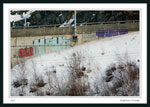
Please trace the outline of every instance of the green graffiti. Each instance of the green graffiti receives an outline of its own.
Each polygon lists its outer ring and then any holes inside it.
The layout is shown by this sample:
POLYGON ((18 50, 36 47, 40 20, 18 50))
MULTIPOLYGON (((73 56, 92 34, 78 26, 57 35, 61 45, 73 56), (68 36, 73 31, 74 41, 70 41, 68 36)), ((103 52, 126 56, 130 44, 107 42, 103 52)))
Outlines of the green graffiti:
POLYGON ((44 46, 44 39, 36 39, 35 41, 34 39, 33 45, 34 45, 33 49, 34 53, 34 56, 36 56, 40 54, 44 54, 44 49, 45 51, 44 46))
POLYGON ((36 56, 40 54, 44 54, 45 50, 45 46, 49 46, 52 48, 48 51, 56 51, 65 49, 71 46, 71 40, 66 39, 66 37, 53 37, 55 38, 47 39, 38 39, 34 40, 33 44, 34 46, 33 50, 34 52, 34 56, 36 56))
POLYGON ((46 45, 51 45, 52 47, 52 51, 56 51, 65 49, 69 47, 70 47, 71 43, 71 41, 66 39, 66 37, 57 37, 50 39, 46 39, 46 45))

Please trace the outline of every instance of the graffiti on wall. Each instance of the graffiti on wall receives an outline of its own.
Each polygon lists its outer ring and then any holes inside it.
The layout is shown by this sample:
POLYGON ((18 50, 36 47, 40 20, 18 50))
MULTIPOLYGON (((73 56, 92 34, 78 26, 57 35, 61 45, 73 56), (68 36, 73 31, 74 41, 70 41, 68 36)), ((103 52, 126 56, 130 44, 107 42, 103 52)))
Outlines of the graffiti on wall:
POLYGON ((56 51, 65 49, 71 46, 71 40, 66 39, 66 37, 57 37, 50 39, 46 39, 46 43, 44 44, 52 46, 52 51, 56 51))
POLYGON ((19 56, 22 56, 20 57, 25 56, 33 56, 33 48, 31 47, 27 48, 22 49, 24 48, 19 49, 19 56))
POLYGON ((37 39, 33 40, 33 48, 34 56, 41 55, 39 54, 44 54, 45 50, 45 45, 44 47, 45 42, 44 44, 45 39, 41 38, 43 39, 37 39))
POLYGON ((44 54, 45 53, 45 48, 48 47, 52 47, 48 49, 50 50, 46 50, 47 51, 49 52, 54 51, 62 50, 67 48, 71 46, 71 40, 69 40, 65 37, 55 37, 50 39, 46 39, 42 38, 43 39, 37 39, 33 40, 33 46, 29 48, 19 49, 19 56, 34 56, 32 55, 36 56, 42 54, 44 54))
POLYGON ((96 36, 101 37, 105 37, 106 36, 107 37, 121 35, 129 33, 128 32, 128 30, 126 26, 124 26, 118 27, 114 26, 112 27, 104 29, 102 26, 101 28, 97 29, 96 34, 96 36))

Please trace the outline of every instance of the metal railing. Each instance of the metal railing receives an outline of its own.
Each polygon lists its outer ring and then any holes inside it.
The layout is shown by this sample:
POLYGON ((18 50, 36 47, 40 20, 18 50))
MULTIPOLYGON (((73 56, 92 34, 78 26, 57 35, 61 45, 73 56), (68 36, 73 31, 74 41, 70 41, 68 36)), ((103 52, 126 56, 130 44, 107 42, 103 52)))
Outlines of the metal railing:
MULTIPOLYGON (((105 24, 115 24, 128 23, 136 23, 140 21, 138 20, 128 20, 126 21, 115 21, 101 22, 97 22, 83 23, 76 23, 76 26, 81 26, 92 25, 105 24)), ((36 28, 49 27, 59 27, 63 24, 55 24, 51 25, 39 25, 31 26, 27 27, 21 26, 12 27, 12 29, 23 29, 36 28)), ((73 27, 73 24, 69 25, 63 27, 73 27)))

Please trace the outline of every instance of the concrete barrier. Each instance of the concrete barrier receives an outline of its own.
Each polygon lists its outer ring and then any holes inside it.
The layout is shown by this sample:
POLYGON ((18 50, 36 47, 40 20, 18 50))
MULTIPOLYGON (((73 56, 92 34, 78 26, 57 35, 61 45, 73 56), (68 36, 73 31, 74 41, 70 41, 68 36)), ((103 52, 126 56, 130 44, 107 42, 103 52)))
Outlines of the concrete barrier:
MULTIPOLYGON (((34 50, 35 45, 39 45, 40 44, 35 44, 34 41, 43 40, 44 44, 44 45, 39 46, 40 49, 45 49, 41 51, 39 49, 38 52, 44 54, 52 52, 61 50, 61 48, 65 49, 69 47, 87 42, 98 39, 98 36, 96 36, 96 31, 100 28, 108 29, 108 28, 116 26, 118 27, 125 26, 127 27, 129 32, 132 31, 138 31, 139 29, 139 22, 135 22, 137 23, 127 23, 109 24, 90 25, 84 26, 77 26, 77 32, 78 39, 76 44, 74 44, 72 39, 74 31, 73 29, 75 28, 71 27, 65 27, 61 28, 55 27, 47 27, 37 28, 19 29, 11 29, 11 67, 12 67, 17 64, 18 59, 19 60, 24 61, 32 57, 34 57, 34 52, 38 50, 34 50), (30 47, 33 47, 33 56, 28 55, 22 55, 26 57, 20 57, 19 54, 19 49, 26 49, 30 47), (66 44, 68 45, 63 45, 66 44), (58 40, 60 41, 57 41, 58 40), (50 42, 51 41, 53 42, 50 42), (75 45, 72 45, 73 44, 75 45), (55 46, 57 47, 54 47, 55 46)), ((42 54, 38 54, 36 55, 40 55, 42 54)), ((26 52, 26 51, 27 50, 23 51, 26 52)), ((21 50, 20 53, 22 52, 21 50)))
MULTIPOLYGON (((52 35, 71 35, 69 34, 73 35, 74 31, 74 28, 72 27, 40 27, 38 28, 32 28, 16 29, 11 29, 11 37, 17 37, 32 36, 37 36, 52 35)), ((125 26, 127 27, 129 31, 138 31, 139 29, 139 22, 135 22, 137 23, 124 23, 120 24, 122 23, 112 24, 105 24, 93 25, 77 26, 76 29, 77 27, 76 32, 77 34, 88 33, 86 34, 91 33, 97 32, 95 31, 101 27, 104 27, 102 28, 106 29, 110 27, 116 26, 118 27, 125 26)))

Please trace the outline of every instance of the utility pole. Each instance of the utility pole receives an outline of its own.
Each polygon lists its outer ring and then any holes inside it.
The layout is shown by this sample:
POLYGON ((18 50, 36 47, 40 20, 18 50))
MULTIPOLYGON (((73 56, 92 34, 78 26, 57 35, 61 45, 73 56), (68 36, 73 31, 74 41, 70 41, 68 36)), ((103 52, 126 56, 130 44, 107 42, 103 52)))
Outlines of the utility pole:
POLYGON ((76 28, 76 10, 74 10, 74 31, 73 38, 73 42, 77 42, 77 41, 76 28))
POLYGON ((74 10, 74 20, 75 18, 74 23, 74 36, 76 36, 76 10, 74 10))

